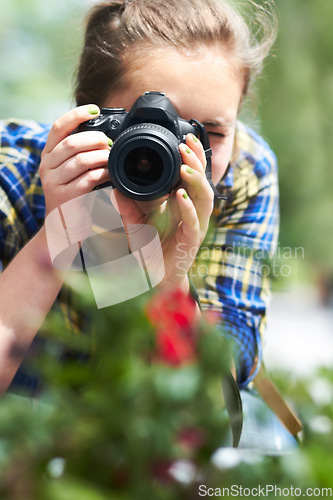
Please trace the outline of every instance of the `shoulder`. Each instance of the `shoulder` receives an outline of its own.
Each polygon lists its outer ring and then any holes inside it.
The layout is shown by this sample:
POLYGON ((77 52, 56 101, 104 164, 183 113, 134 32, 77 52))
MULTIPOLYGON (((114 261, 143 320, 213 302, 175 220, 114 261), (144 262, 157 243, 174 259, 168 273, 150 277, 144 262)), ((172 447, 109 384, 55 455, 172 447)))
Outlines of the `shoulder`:
POLYGON ((11 120, 0 121, 0 185, 6 192, 16 181, 26 187, 31 184, 31 179, 37 175, 40 161, 41 153, 45 145, 50 128, 49 125, 39 123, 29 120, 11 120))
POLYGON ((6 138, 7 140, 16 142, 25 137, 33 140, 45 142, 51 126, 50 124, 41 123, 33 120, 23 120, 10 118, 5 120, 0 120, 0 127, 1 141, 6 138))
POLYGON ((271 191, 277 192, 278 179, 277 172, 277 162, 276 157, 269 144, 261 136, 248 126, 241 122, 237 122, 231 166, 227 175, 222 181, 222 188, 227 190, 229 203, 236 204, 244 203, 256 196, 265 188, 271 191))
POLYGON ((15 227, 20 222, 31 233, 37 228, 35 220, 42 220, 44 213, 44 205, 43 196, 39 174, 39 168, 41 153, 44 147, 51 125, 42 124, 29 120, 11 120, 0 121, 0 219, 2 227, 8 226, 15 227))
POLYGON ((40 123, 30 120, 21 120, 9 119, 9 120, 0 120, 0 152, 2 156, 7 155, 15 157, 26 157, 31 154, 40 155, 41 152, 45 145, 50 128, 50 125, 40 123))
POLYGON ((276 170, 277 166, 277 161, 275 155, 267 141, 251 128, 238 120, 236 128, 234 151, 234 160, 233 164, 236 169, 250 169, 259 178, 269 174, 271 172, 276 170))

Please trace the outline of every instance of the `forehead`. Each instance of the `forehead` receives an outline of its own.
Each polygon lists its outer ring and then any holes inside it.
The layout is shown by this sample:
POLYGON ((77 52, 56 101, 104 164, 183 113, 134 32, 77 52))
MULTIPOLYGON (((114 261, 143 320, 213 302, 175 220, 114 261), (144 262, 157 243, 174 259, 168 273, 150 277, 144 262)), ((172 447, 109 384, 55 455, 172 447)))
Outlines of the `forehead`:
POLYGON ((152 90, 164 92, 173 103, 181 117, 186 119, 195 118, 203 122, 221 119, 228 122, 234 122, 236 119, 242 95, 242 78, 236 65, 229 56, 216 48, 205 48, 185 53, 174 49, 154 49, 145 52, 141 51, 133 57, 127 61, 127 70, 124 88, 120 89, 110 97, 107 106, 123 106, 128 111, 136 99, 146 91, 152 90))

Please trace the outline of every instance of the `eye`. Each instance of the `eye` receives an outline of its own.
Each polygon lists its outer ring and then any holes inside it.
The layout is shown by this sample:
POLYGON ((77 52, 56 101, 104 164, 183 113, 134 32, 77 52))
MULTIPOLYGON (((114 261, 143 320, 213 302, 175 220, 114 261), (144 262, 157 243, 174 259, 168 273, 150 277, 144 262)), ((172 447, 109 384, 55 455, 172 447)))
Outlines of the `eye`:
POLYGON ((225 134, 211 131, 208 131, 208 135, 211 136, 224 138, 226 136, 225 134))

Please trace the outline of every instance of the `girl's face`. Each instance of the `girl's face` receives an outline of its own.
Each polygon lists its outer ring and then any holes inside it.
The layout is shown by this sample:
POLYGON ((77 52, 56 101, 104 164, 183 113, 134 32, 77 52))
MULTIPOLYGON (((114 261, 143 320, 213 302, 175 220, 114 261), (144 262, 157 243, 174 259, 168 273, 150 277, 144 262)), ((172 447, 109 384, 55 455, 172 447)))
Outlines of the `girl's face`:
POLYGON ((128 112, 136 99, 146 91, 159 91, 164 92, 174 105, 180 117, 187 120, 194 118, 204 124, 209 134, 211 147, 213 151, 212 162, 212 180, 215 185, 221 180, 231 158, 235 132, 236 121, 242 97, 243 81, 235 63, 217 47, 206 47, 185 54, 172 48, 168 48, 147 50, 147 55, 134 58, 127 64, 127 81, 125 87, 112 95, 104 105, 110 107, 124 107, 128 112))

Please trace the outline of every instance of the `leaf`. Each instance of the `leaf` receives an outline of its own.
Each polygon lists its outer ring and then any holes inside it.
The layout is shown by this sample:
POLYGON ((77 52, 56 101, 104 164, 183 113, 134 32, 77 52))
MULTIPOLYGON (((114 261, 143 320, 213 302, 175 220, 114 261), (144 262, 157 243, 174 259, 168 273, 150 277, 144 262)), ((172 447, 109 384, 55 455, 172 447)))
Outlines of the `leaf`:
POLYGON ((165 399, 171 402, 189 402, 194 398, 198 391, 200 383, 200 373, 196 364, 195 366, 188 366, 174 369, 167 367, 160 367, 156 370, 154 380, 156 389, 159 396, 163 399, 165 399))

